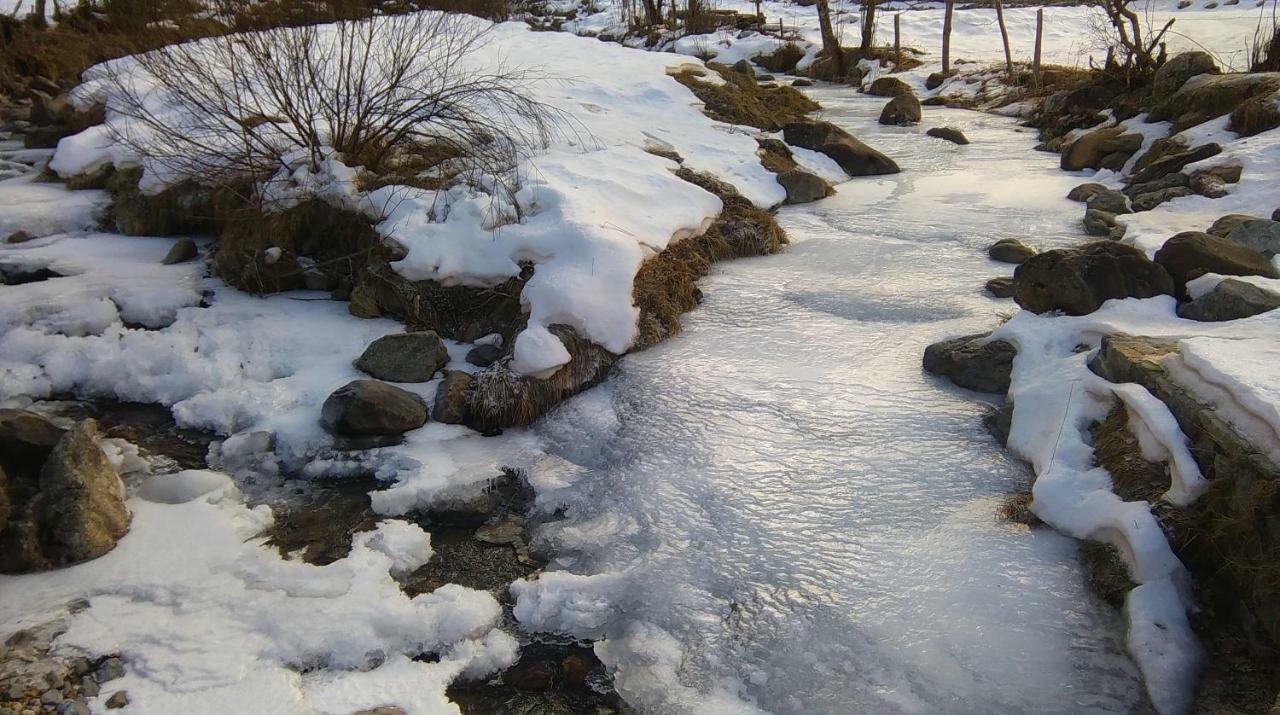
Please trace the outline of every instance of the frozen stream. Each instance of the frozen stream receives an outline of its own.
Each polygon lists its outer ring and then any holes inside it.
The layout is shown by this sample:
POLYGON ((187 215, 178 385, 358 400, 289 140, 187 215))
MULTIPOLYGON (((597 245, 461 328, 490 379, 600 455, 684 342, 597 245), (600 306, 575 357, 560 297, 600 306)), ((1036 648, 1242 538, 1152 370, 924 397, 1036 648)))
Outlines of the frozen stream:
POLYGON ((1041 249, 1080 242, 1079 206, 1061 198, 1077 180, 1056 170, 1057 155, 1033 153, 1034 134, 1001 117, 927 107, 922 128, 880 128, 874 121, 884 100, 820 90, 827 117, 898 160, 904 174, 852 180, 825 202, 783 210, 780 217, 794 244, 781 256, 726 263, 704 284, 705 304, 685 319, 685 334, 623 361, 616 379, 566 405, 541 426, 549 454, 535 470, 548 505, 564 502, 566 517, 541 535, 559 557, 552 568, 590 578, 551 574, 520 592, 517 615, 529 626, 608 640, 597 648, 618 670, 618 686, 628 700, 653 712, 744 711, 744 701, 776 713, 895 712, 1130 712, 1147 708, 1136 670, 1124 654, 1119 617, 1087 592, 1075 542, 1053 532, 1000 523, 994 513, 1002 495, 1028 486, 1029 470, 1004 453, 979 423, 983 407, 972 395, 922 373, 921 354, 930 341, 990 328, 1016 305, 984 296, 982 283, 1011 269, 986 259, 985 246, 1002 237, 1020 237, 1041 249), (925 127, 960 126, 974 143, 962 148, 923 135, 925 127))

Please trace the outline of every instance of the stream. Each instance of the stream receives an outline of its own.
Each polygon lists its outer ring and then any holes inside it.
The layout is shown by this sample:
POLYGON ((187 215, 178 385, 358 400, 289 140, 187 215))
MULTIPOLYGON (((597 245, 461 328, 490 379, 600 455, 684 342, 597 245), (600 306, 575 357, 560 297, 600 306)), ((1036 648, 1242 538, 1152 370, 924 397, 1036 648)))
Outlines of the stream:
POLYGON ((1058 155, 1034 152, 1035 134, 1009 118, 929 107, 919 128, 880 127, 875 120, 884 101, 833 88, 812 91, 830 119, 900 162, 903 174, 849 180, 833 198, 779 212, 793 245, 780 256, 723 263, 702 285, 707 300, 686 318, 682 335, 623 360, 614 379, 564 405, 538 427, 547 454, 536 469, 544 503, 561 504, 565 518, 542 529, 538 544, 557 556, 550 568, 593 578, 549 577, 520 592, 516 612, 526 626, 605 640, 596 650, 617 670, 617 688, 627 701, 653 712, 707 711, 744 712, 750 703, 774 713, 855 712, 1134 712, 1148 707, 1137 670, 1124 653, 1123 622, 1087 588, 1076 542, 1050 530, 1000 522, 995 514, 1003 496, 1029 487, 1031 470, 1003 451, 981 425, 984 398, 922 373, 920 362, 925 345, 942 338, 988 330, 1018 307, 983 294, 984 281, 1013 271, 988 259, 984 249, 998 238, 1017 237, 1041 250, 1080 243, 1079 206, 1062 198, 1079 179, 1057 170, 1058 155), (926 127, 960 127, 974 143, 961 147, 923 135, 926 127))

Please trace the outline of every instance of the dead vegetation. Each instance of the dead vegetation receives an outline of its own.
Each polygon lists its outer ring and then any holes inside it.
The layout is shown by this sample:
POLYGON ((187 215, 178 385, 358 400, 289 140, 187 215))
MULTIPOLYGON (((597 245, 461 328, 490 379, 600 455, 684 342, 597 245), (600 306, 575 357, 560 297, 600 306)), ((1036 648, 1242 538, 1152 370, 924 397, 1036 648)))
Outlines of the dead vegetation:
POLYGON ((819 105, 794 88, 787 86, 766 87, 757 82, 755 78, 717 64, 709 64, 710 68, 718 73, 726 82, 719 85, 704 81, 695 72, 685 71, 675 75, 676 80, 691 90, 705 105, 704 112, 714 119, 725 122, 750 126, 767 131, 778 131, 784 124, 802 119, 809 113, 818 109, 819 105))

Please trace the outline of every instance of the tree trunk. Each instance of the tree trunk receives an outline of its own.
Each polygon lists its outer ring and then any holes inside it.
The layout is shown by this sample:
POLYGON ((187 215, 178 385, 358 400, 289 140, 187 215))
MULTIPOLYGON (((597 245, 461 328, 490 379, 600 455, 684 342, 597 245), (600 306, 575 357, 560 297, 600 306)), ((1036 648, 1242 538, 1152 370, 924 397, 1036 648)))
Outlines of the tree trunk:
POLYGON ((877 0, 864 0, 864 6, 860 50, 861 57, 866 58, 869 54, 873 45, 875 26, 875 16, 877 0))
POLYGON ((1006 71, 1008 76, 1012 79, 1013 73, 1013 67, 1009 37, 1004 17, 1002 0, 993 0, 995 6, 999 28, 1001 33, 1002 40, 1006 63, 1006 71))
POLYGON ((954 4, 954 0, 946 0, 943 31, 942 46, 942 71, 944 75, 949 74, 950 70, 950 40, 952 27, 954 4))
POLYGON ((824 53, 833 64, 836 70, 835 77, 842 77, 846 75, 844 56, 838 39, 835 34, 830 12, 829 0, 816 0, 824 53))

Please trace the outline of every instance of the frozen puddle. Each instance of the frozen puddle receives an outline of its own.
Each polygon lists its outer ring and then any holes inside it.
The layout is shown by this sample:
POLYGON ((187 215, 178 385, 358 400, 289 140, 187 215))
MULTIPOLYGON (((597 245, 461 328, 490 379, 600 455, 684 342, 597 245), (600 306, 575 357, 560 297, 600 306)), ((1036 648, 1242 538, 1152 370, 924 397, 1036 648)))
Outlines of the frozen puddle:
POLYGON ((974 397, 921 373, 922 349, 936 339, 988 329, 1017 306, 985 297, 982 283, 1013 268, 987 261, 984 248, 1001 237, 1019 237, 1041 249, 1080 242, 1078 207, 1062 198, 1077 179, 1056 170, 1057 156, 1032 152, 1034 133, 1015 134, 1013 121, 969 112, 931 109, 919 129, 882 128, 874 123, 883 101, 855 97, 819 92, 827 116, 899 161, 905 174, 844 183, 834 199, 781 212, 794 245, 781 256, 727 263, 705 285, 706 303, 687 318, 685 334, 623 361, 614 380, 564 406, 539 427, 548 453, 533 470, 546 510, 564 506, 566 518, 545 528, 540 539, 559 558, 539 581, 515 584, 517 616, 526 627, 606 639, 596 649, 616 670, 617 688, 631 703, 653 712, 745 712, 752 705, 773 712, 1130 712, 1147 708, 1136 669, 1124 654, 1123 625, 1085 586, 1075 542, 1046 529, 1032 530, 996 521, 999 496, 1027 486, 1030 472, 1003 452, 982 429, 974 397), (962 128, 974 143, 962 148, 924 136, 924 128, 945 124, 962 128))

